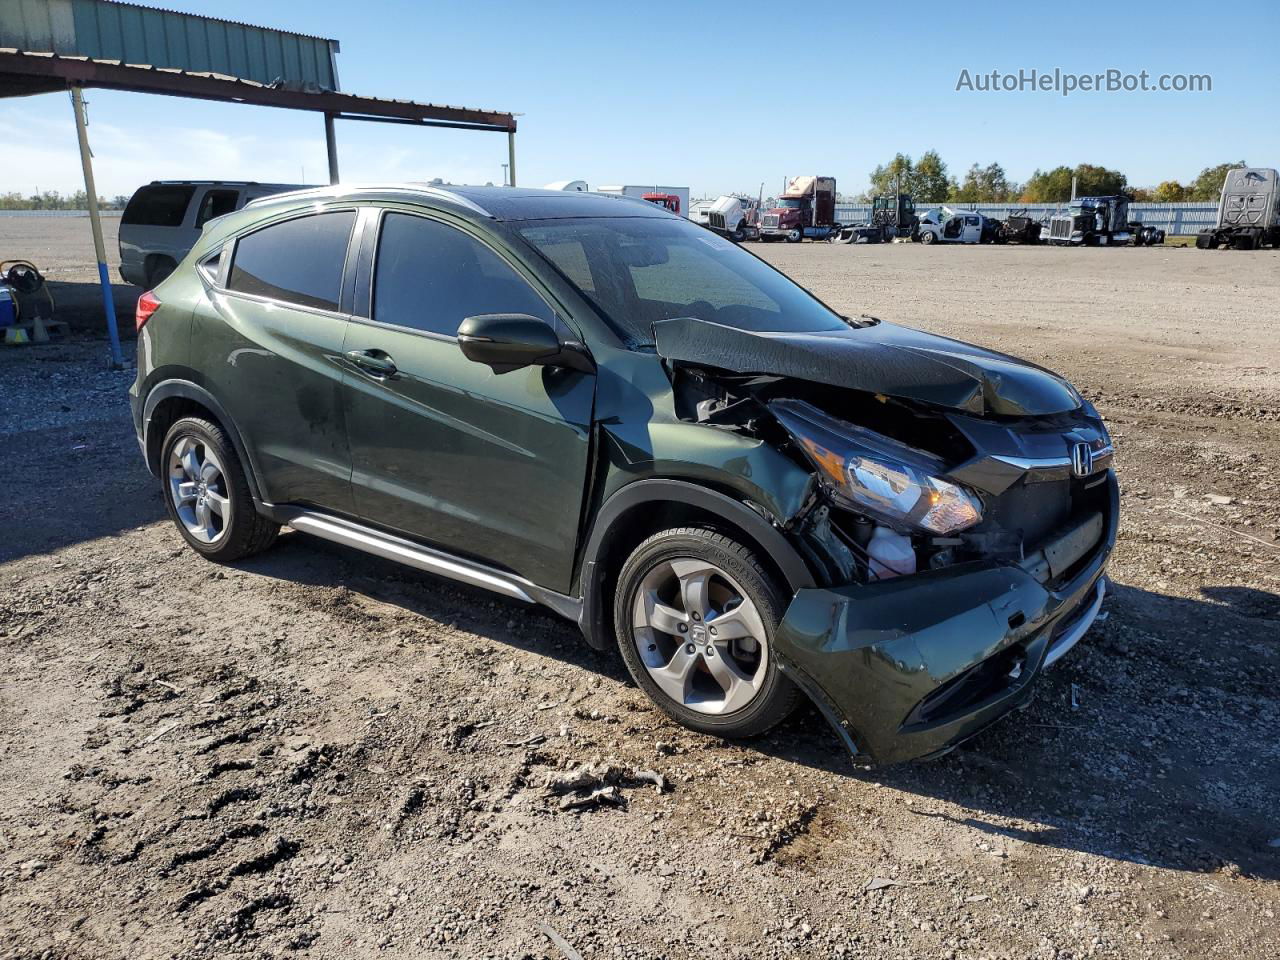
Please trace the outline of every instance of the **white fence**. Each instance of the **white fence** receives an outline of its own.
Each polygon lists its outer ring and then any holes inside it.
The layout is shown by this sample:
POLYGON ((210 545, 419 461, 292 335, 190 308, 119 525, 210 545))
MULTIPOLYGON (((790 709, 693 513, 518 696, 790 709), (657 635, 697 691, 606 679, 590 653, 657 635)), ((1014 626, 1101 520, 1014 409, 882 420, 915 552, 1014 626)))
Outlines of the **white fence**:
MULTIPOLYGON (((1217 218, 1218 202, 1153 203, 1130 203, 1130 220, 1163 229, 1168 235, 1192 235, 1214 226, 1217 218)), ((1034 220, 1043 220, 1067 209, 1068 204, 971 204, 950 203, 945 204, 955 210, 975 211, 988 217, 1003 219, 1016 212, 1024 212, 1034 220)), ((836 208, 836 219, 842 223, 859 223, 870 220, 871 204, 839 204, 836 208)), ((932 205, 917 203, 917 212, 922 213, 932 205)))
MULTIPOLYGON (((0 210, 0 216, 27 217, 80 217, 87 218, 90 213, 86 210, 38 210, 24 209, 22 210, 0 210)), ((100 215, 105 218, 121 216, 123 211, 118 209, 100 210, 100 215)))

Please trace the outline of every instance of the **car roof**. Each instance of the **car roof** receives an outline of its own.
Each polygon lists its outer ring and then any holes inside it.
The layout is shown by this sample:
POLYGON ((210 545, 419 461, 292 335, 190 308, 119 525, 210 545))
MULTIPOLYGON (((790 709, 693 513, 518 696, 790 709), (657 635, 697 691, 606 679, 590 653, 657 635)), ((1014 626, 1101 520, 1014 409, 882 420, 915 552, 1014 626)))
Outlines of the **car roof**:
POLYGON ((666 218, 684 219, 654 203, 640 199, 586 192, 487 186, 470 186, 416 183, 340 185, 276 194, 251 201, 247 206, 258 209, 271 205, 291 203, 301 200, 384 200, 415 203, 431 207, 459 208, 477 216, 500 221, 515 221, 572 218, 623 217, 666 218))

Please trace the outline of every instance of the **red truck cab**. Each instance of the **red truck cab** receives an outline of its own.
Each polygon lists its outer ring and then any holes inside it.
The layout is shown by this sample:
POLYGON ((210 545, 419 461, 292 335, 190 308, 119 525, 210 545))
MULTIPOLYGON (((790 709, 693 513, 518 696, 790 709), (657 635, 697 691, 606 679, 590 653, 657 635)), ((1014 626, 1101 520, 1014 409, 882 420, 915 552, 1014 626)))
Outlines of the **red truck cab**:
POLYGON ((644 200, 655 203, 676 214, 681 214, 680 205, 680 199, 677 195, 665 193, 647 193, 642 196, 644 200))
POLYGON ((826 239, 838 226, 835 220, 835 177, 802 176, 788 179, 780 196, 773 207, 765 211, 761 220, 760 239, 766 241, 781 238, 791 242, 799 242, 808 237, 812 239, 826 239))

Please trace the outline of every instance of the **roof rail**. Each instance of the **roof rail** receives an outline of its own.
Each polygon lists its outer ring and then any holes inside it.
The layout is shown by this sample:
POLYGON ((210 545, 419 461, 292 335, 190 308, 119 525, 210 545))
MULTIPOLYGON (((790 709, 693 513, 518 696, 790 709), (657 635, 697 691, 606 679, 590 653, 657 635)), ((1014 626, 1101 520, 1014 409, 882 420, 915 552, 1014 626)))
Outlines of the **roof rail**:
POLYGON ((304 198, 309 195, 320 197, 338 197, 354 193, 381 194, 403 193, 417 196, 424 195, 461 207, 486 218, 493 219, 493 214, 472 200, 455 192, 431 185, 414 183, 385 184, 364 184, 347 186, 337 185, 286 192, 252 199, 245 206, 263 206, 288 200, 304 198))

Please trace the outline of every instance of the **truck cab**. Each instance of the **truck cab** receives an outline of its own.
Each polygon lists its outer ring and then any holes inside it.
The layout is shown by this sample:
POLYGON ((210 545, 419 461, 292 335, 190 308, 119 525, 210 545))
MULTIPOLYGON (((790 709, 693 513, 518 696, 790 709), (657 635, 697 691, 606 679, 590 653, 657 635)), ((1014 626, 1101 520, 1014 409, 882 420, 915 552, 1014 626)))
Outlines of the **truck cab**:
POLYGON ((642 199, 656 204, 673 213, 680 215, 681 211, 680 197, 678 195, 665 193, 645 193, 642 199))
POLYGON ((835 177, 802 176, 788 179, 780 196, 773 207, 764 212, 761 219, 760 238, 763 242, 783 238, 788 242, 800 242, 805 239, 826 240, 838 227, 835 218, 835 177))
POLYGON ((756 199, 730 195, 722 195, 711 204, 708 210, 706 224, 711 230, 736 242, 741 242, 751 237, 759 235, 759 205, 756 199))
POLYGON ((913 198, 909 194, 893 194, 874 197, 870 225, 880 227, 883 240, 890 241, 897 237, 913 237, 919 222, 913 198))
POLYGON ((1124 195, 1083 197, 1071 201, 1068 212, 1051 217, 1049 224, 1049 240, 1050 244, 1095 246, 1108 245, 1127 245, 1131 238, 1128 218, 1130 198, 1124 195))
POLYGON ((1213 249, 1219 246, 1227 246, 1236 249, 1253 249, 1265 246, 1280 247, 1280 174, 1273 168, 1237 168, 1228 171, 1225 178, 1215 227, 1198 235, 1196 245, 1202 249, 1213 249))

